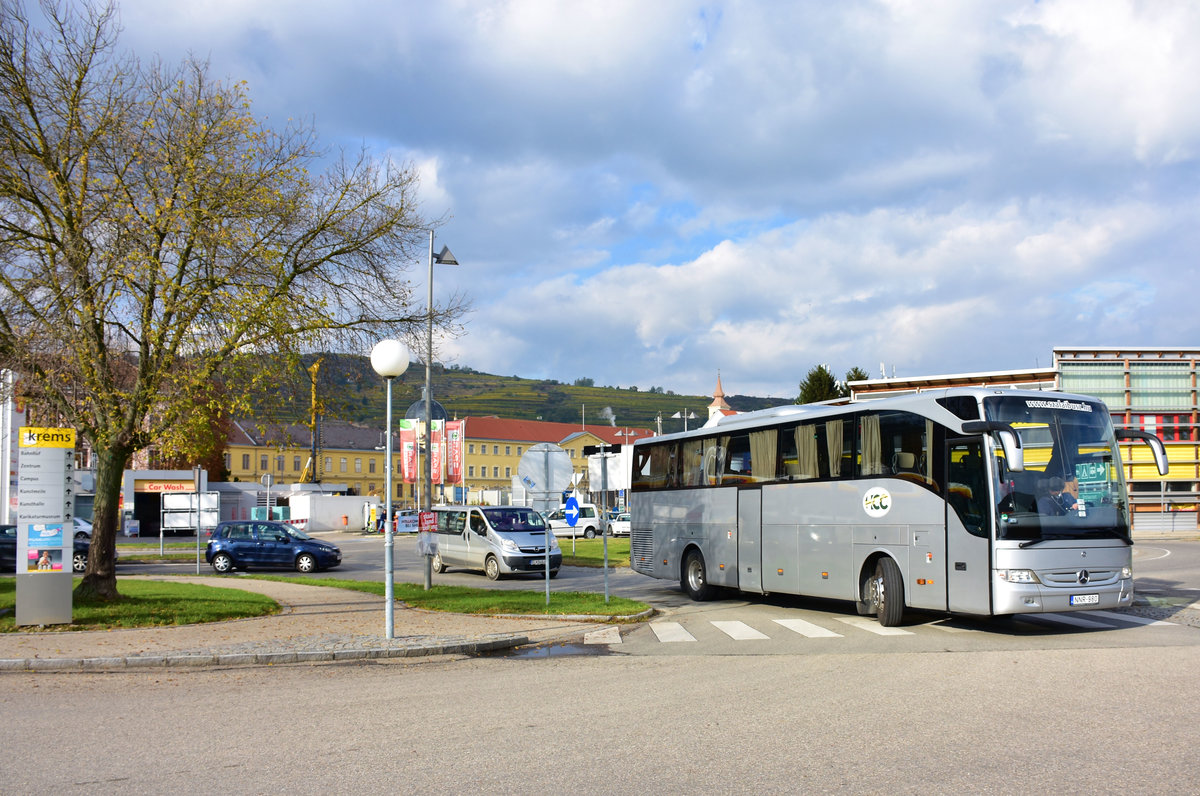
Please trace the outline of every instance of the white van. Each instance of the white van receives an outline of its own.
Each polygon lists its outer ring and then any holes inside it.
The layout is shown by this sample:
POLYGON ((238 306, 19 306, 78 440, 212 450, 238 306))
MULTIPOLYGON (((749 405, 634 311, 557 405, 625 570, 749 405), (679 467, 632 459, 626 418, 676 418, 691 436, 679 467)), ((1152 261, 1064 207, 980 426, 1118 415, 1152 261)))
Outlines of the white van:
POLYGON ((588 503, 580 503, 578 520, 575 526, 571 527, 566 518, 564 507, 560 507, 549 514, 546 518, 556 536, 577 536, 581 535, 589 539, 594 538, 599 532, 602 526, 600 515, 596 505, 588 503))
POLYGON ((432 571, 440 573, 449 568, 461 568, 481 570, 493 581, 507 574, 544 574, 548 552, 550 577, 555 577, 561 565, 562 552, 553 533, 547 534, 545 521, 535 509, 516 506, 489 507, 473 506, 444 506, 434 508, 437 521, 437 551, 432 560, 432 571))

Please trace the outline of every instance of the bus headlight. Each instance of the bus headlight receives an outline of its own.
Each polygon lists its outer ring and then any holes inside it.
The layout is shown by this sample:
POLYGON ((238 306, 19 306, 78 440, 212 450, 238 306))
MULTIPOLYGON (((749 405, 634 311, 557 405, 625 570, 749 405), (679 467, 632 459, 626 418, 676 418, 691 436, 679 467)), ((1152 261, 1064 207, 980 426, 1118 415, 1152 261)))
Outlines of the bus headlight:
POLYGON ((998 578, 1009 583, 1032 584, 1037 584, 1041 582, 1032 570, 1024 569, 1001 569, 996 571, 998 578))
POLYGON ((1123 566, 1121 572, 1121 579, 1132 579, 1132 566, 1123 566))

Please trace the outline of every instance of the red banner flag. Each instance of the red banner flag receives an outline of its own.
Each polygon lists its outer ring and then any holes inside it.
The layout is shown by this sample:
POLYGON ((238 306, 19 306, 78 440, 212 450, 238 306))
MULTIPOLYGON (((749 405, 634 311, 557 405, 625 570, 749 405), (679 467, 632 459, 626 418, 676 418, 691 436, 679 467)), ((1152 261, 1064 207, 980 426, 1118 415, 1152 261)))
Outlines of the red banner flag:
POLYGON ((447 469, 447 482, 451 484, 463 483, 464 479, 463 454, 463 443, 465 432, 465 420, 446 421, 447 469))
POLYGON ((443 463, 445 458, 444 454, 443 429, 444 421, 434 420, 431 425, 430 443, 431 467, 431 482, 439 484, 443 482, 443 463))
POLYGON ((415 425, 412 421, 400 420, 399 424, 402 480, 406 483, 414 483, 417 479, 417 463, 416 430, 415 425))

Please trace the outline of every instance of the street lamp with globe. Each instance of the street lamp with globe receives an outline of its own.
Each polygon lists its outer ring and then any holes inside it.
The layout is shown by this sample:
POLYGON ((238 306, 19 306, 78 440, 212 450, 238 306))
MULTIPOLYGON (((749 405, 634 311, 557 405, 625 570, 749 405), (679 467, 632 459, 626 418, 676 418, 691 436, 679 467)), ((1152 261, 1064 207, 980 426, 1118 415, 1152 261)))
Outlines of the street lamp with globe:
POLYGON ((386 429, 385 458, 386 480, 384 545, 385 555, 385 634, 387 639, 394 639, 394 548, 392 511, 393 471, 392 380, 404 373, 410 362, 410 352, 402 341, 387 339, 375 344, 370 355, 372 369, 386 380, 386 429))

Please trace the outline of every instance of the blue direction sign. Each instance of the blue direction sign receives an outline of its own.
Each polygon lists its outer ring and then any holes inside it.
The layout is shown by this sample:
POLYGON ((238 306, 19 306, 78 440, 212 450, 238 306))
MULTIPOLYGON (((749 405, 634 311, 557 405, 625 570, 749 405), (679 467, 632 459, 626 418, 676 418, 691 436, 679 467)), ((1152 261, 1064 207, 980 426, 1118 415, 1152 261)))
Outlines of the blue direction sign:
POLYGON ((564 510, 565 517, 570 527, 575 527, 578 521, 580 512, 578 502, 576 498, 572 497, 567 499, 564 510))

